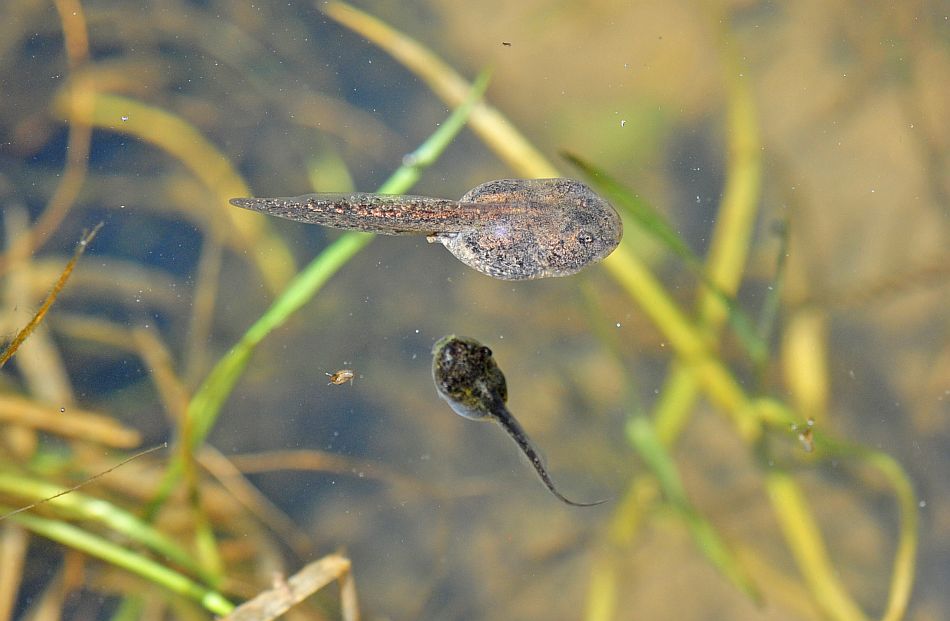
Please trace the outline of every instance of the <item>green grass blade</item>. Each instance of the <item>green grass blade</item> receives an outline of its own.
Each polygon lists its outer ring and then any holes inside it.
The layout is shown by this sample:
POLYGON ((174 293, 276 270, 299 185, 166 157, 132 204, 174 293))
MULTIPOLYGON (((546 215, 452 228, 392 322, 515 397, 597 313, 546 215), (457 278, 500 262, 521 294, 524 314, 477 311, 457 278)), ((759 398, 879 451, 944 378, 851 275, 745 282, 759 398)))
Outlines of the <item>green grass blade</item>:
POLYGON ((405 157, 402 165, 379 188, 379 193, 404 193, 418 181, 423 170, 436 162, 436 161, 465 125, 476 106, 481 100, 490 82, 491 70, 486 68, 475 80, 467 98, 433 134, 414 151, 405 157))
POLYGON ((761 596, 748 576, 710 522, 696 510, 689 501, 672 457, 666 451, 653 429, 652 425, 647 418, 638 416, 629 419, 626 430, 630 442, 656 477, 667 500, 677 511, 685 522, 696 544, 703 553, 723 575, 755 601, 761 603, 761 596))
POLYGON ((46 503, 71 518, 99 523, 164 557, 199 576, 203 580, 209 583, 214 583, 213 577, 203 571, 191 555, 171 539, 128 512, 105 500, 92 497, 76 491, 61 495, 62 487, 45 482, 7 474, 0 474, 0 492, 37 502, 49 499, 46 503))
POLYGON ((810 592, 826 618, 836 621, 866 621, 867 618, 849 594, 838 570, 834 567, 807 496, 795 482, 789 473, 779 468, 773 468, 765 471, 765 485, 774 508, 774 512, 789 549, 810 592))
MULTIPOLYGON (((894 556, 888 597, 882 621, 899 621, 905 617, 914 582, 919 537, 918 528, 918 501, 911 478, 897 460, 884 452, 837 439, 820 431, 815 431, 816 448, 829 460, 853 460, 878 471, 892 488, 899 511, 899 532, 894 556)), ((803 568, 808 572, 812 568, 803 568)))
POLYGON ((757 329, 760 336, 766 343, 774 336, 779 315, 780 315, 782 298, 787 270, 787 261, 789 249, 789 235, 787 221, 775 224, 773 232, 779 243, 775 258, 774 275, 770 284, 761 308, 757 329))
POLYGON ((65 522, 43 518, 27 513, 19 513, 8 518, 37 534, 110 563, 142 577, 177 594, 199 602, 204 608, 217 615, 227 615, 235 606, 222 595, 195 582, 186 576, 142 555, 65 522))

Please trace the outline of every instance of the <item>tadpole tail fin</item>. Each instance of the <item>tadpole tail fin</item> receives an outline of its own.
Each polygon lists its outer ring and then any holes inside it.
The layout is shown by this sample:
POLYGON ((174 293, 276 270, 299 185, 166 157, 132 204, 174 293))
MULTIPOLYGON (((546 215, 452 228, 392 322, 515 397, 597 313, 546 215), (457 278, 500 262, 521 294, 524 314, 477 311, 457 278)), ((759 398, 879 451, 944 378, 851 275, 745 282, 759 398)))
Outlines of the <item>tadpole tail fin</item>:
POLYGON ((504 429, 509 436, 515 441, 523 453, 528 459, 544 484, 551 493, 565 504, 580 507, 587 507, 599 505, 605 503, 606 499, 593 502, 577 502, 569 499, 559 492, 547 471, 540 456, 525 431, 503 403, 499 403, 493 409, 494 417, 504 429))
POLYGON ((229 200, 231 205, 244 209, 299 222, 346 230, 354 230, 387 235, 427 235, 438 232, 450 232, 458 228, 458 223, 471 209, 466 211, 458 201, 417 196, 362 193, 318 193, 292 197, 262 198, 233 198, 229 200))

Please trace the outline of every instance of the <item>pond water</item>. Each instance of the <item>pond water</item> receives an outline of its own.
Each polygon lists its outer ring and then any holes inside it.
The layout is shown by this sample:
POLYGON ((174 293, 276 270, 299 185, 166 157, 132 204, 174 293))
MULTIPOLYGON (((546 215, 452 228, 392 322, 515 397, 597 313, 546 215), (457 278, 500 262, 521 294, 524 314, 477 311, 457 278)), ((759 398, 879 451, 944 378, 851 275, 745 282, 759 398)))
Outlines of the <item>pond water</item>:
MULTIPOLYGON (((127 3, 8 0, 0 30, 0 163, 0 330, 10 339, 36 312, 85 230, 104 223, 43 323, 0 372, 0 470, 67 489, 141 448, 168 440, 173 446, 110 472, 80 491, 142 516, 153 501, 182 434, 213 369, 310 262, 353 248, 310 298, 258 341, 228 386, 193 473, 203 517, 188 503, 187 477, 155 512, 155 525, 196 557, 195 534, 205 522, 215 533, 226 597, 237 604, 326 554, 339 552, 351 559, 361 614, 366 619, 784 619, 949 619, 950 340, 947 333, 950 64, 947 12, 937 5, 477 2, 264 3, 194 2, 127 3), (404 193, 458 201, 468 190, 493 179, 560 177, 582 180, 622 213, 624 240, 613 254, 564 277, 505 281, 474 271, 420 236, 364 238, 235 209, 232 197, 373 193, 450 117, 479 71, 491 67, 487 104, 404 193), (551 495, 502 429, 457 417, 432 383, 432 345, 453 333, 488 346, 507 379, 507 406, 542 454, 548 472, 566 498, 608 501, 593 507, 567 506, 551 495), (94 412, 141 434, 135 444, 39 421, 31 406, 85 423, 94 412), (604 171, 628 190, 617 192, 562 156, 565 151, 604 171), (417 42, 464 80, 456 79, 394 36, 417 42), (707 262, 716 291, 707 288, 688 252, 707 262), (891 586, 894 573, 912 581, 911 594, 891 586)), ((0 546, 22 576, 6 608, 28 615, 44 597, 60 603, 65 618, 213 616, 192 600, 162 597, 138 611, 135 596, 168 592, 101 560, 63 552, 69 547, 32 534, 19 556, 11 517, 0 546)), ((302 604, 303 618, 338 618, 341 598, 331 586, 302 604)), ((13 509, 32 500, 3 487, 0 505, 13 509)), ((51 501, 30 513, 77 521, 51 501)), ((75 523, 107 538, 124 539, 90 518, 75 523)))

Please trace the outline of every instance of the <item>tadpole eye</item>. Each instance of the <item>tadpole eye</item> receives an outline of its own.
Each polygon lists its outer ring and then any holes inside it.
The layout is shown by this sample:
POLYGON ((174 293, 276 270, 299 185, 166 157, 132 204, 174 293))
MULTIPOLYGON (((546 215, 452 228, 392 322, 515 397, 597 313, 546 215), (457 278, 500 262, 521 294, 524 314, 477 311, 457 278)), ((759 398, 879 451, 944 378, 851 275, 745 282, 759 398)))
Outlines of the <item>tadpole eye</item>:
POLYGON ((595 239, 593 235, 589 232, 586 231, 582 231, 577 234, 576 238, 579 243, 585 245, 593 243, 595 239))
POLYGON ((480 353, 486 357, 491 357, 493 352, 492 352, 490 348, 484 346, 480 349, 480 353))

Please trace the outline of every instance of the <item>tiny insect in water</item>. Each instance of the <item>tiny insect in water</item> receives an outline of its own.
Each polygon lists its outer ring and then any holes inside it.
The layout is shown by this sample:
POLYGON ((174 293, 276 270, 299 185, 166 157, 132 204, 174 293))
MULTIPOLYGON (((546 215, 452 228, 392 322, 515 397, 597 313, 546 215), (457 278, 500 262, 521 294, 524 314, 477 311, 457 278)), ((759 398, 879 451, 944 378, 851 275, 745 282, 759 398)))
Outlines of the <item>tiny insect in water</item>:
POLYGON ((355 376, 355 371, 351 369, 341 369, 331 373, 325 373, 329 379, 328 385, 341 385, 347 382, 353 383, 355 376))
POLYGON ((798 437, 803 449, 807 453, 811 453, 814 449, 814 436, 812 428, 807 428, 799 433, 798 437))
POLYGON ((813 418, 809 418, 804 429, 799 428, 798 425, 793 425, 792 431, 798 431, 798 439, 803 449, 807 453, 811 453, 814 449, 814 432, 813 430, 815 422, 813 418))

